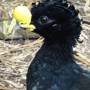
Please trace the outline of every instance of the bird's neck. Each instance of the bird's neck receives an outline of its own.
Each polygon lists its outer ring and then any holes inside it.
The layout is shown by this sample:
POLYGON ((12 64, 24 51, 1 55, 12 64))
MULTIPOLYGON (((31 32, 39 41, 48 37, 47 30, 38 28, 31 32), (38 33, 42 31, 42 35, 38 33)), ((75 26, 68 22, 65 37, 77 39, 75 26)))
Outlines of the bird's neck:
POLYGON ((63 60, 69 60, 73 58, 73 55, 72 52, 73 54, 72 45, 70 45, 66 43, 67 44, 63 43, 65 44, 55 43, 52 44, 46 43, 45 42, 43 46, 47 49, 45 50, 50 53, 52 55, 57 56, 57 57, 62 59, 63 60))

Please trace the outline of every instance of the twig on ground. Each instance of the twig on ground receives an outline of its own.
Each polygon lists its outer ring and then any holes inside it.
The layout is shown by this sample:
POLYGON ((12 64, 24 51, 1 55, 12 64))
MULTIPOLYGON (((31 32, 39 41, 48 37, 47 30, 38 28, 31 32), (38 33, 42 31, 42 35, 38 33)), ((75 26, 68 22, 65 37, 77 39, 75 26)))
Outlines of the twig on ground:
POLYGON ((16 46, 6 51, 2 52, 0 52, 0 56, 1 55, 8 53, 12 51, 16 50, 20 49, 19 50, 24 48, 27 47, 32 47, 36 44, 40 43, 44 40, 40 38, 39 39, 33 42, 26 45, 20 46, 16 46))
POLYGON ((74 55, 75 59, 83 64, 87 64, 85 65, 90 66, 90 59, 85 56, 82 54, 78 52, 74 52, 74 55))

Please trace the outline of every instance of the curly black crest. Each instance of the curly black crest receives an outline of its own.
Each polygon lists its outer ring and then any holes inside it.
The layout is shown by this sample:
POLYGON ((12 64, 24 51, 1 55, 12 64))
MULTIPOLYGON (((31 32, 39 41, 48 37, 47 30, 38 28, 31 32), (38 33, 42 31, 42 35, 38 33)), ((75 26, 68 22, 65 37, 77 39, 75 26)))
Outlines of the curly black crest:
POLYGON ((55 1, 52 1, 54 2, 48 1, 50 2, 46 1, 36 4, 33 4, 32 10, 31 8, 33 18, 32 19, 33 24, 35 24, 37 29, 34 31, 38 33, 45 38, 46 41, 53 42, 58 42, 56 41, 61 42, 66 41, 72 43, 74 46, 75 44, 77 39, 78 39, 82 28, 81 27, 81 21, 78 17, 78 15, 79 11, 75 9, 75 7, 70 3, 65 0, 59 0, 55 1))

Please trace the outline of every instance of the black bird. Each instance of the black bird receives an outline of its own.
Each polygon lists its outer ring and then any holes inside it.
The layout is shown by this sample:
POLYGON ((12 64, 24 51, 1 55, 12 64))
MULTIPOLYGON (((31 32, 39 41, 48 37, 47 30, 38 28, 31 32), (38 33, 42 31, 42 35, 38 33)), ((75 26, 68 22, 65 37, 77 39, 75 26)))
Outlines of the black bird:
POLYGON ((74 5, 73 5, 69 2, 66 0, 44 0, 44 1, 37 4, 33 4, 31 11, 32 13, 32 24, 34 24, 36 26, 36 30, 35 28, 34 32, 39 34, 45 38, 44 43, 40 49, 37 53, 35 57, 30 65, 28 69, 27 78, 26 83, 27 81, 27 90, 90 90, 90 78, 89 78, 82 73, 84 72, 88 72, 89 76, 90 74, 90 72, 83 70, 74 60, 73 53, 73 48, 78 40, 82 29, 81 25, 81 21, 78 16, 79 11, 75 9, 74 5))

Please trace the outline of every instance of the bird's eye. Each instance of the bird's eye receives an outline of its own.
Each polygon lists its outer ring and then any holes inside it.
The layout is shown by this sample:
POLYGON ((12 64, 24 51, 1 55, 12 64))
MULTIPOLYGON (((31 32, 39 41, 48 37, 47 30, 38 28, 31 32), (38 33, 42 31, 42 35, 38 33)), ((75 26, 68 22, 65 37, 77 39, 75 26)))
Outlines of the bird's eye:
POLYGON ((42 24, 43 24, 47 23, 49 18, 46 16, 42 16, 39 18, 39 22, 42 24))

